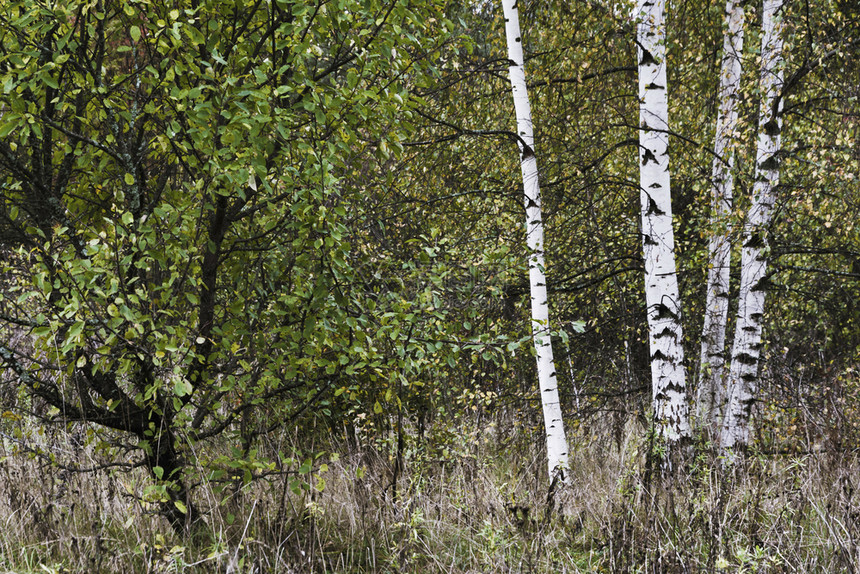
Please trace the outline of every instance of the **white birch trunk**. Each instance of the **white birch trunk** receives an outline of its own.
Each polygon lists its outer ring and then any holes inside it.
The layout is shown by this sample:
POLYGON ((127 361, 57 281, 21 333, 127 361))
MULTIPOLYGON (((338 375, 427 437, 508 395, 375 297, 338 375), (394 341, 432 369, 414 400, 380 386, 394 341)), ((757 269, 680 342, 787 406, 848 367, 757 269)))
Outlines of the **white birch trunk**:
POLYGON ((762 344, 762 331, 766 289, 765 280, 767 268, 768 248, 766 229, 770 222, 775 198, 775 189, 779 181, 779 162, 782 100, 779 96, 783 84, 782 57, 783 48, 781 14, 782 0, 764 0, 762 23, 763 30, 761 54, 761 86, 762 100, 760 108, 753 203, 745 221, 741 263, 741 277, 739 304, 728 384, 730 395, 721 432, 721 447, 725 451, 749 445, 749 421, 757 390, 762 344))
POLYGON ((725 345, 729 300, 731 211, 733 198, 734 145, 737 140, 737 117, 736 102, 739 96, 741 73, 741 60, 744 38, 744 11, 739 0, 728 0, 726 6, 724 42, 720 74, 719 108, 716 126, 712 172, 712 189, 711 236, 709 244, 709 266, 704 321, 701 343, 700 370, 697 398, 697 413, 700 424, 716 433, 719 429, 719 422, 725 399, 724 385, 725 345))
POLYGON ((522 153, 521 167, 526 208, 526 223, 532 319, 532 329, 537 358, 537 368, 545 426, 549 473, 551 482, 557 479, 567 482, 569 473, 568 445, 565 434, 557 387, 557 380, 551 343, 546 282, 544 267, 544 245, 538 169, 534 149, 532 120, 525 77, 524 61, 517 5, 517 0, 503 0, 508 51, 510 66, 509 70, 517 123, 517 132, 520 137, 519 145, 522 153))
POLYGON ((687 439, 691 436, 682 344, 681 309, 674 253, 668 146, 668 108, 665 57, 665 0, 638 0, 636 5, 637 37, 639 65, 640 136, 640 189, 646 298, 650 348, 653 402, 656 430, 662 439, 671 444, 687 439))

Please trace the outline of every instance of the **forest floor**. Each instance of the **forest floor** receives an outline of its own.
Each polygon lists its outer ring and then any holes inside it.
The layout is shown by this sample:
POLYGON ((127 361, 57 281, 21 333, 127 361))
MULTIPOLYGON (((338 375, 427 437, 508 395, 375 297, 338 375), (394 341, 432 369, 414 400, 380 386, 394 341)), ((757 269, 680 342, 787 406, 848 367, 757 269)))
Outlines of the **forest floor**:
MULTIPOLYGON (((207 525, 188 538, 175 534, 147 501, 149 480, 142 469, 78 474, 47 463, 42 456, 14 450, 7 439, 0 459, 0 572, 33 573, 186 573, 413 572, 417 573, 732 572, 853 572, 860 561, 860 463, 855 453, 751 454, 745 464, 728 473, 712 455, 700 455, 668 481, 649 471, 642 429, 630 424, 611 440, 611 433, 572 431, 572 480, 550 495, 538 431, 514 425, 505 433, 496 425, 477 422, 450 435, 442 448, 407 440, 401 454, 403 468, 394 482, 396 439, 378 440, 359 446, 333 438, 312 471, 302 476, 307 487, 292 492, 284 475, 247 483, 198 484, 195 489, 207 525)), ((79 455, 96 457, 88 446, 79 455)))

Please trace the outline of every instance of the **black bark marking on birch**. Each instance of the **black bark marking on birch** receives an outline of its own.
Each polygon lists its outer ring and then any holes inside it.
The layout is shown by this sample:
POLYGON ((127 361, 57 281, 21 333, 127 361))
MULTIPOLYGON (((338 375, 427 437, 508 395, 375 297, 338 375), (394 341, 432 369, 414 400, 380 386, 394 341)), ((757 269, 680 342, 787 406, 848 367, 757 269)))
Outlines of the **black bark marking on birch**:
POLYGON ((759 248, 764 247, 765 243, 762 231, 756 231, 750 233, 743 246, 747 248, 759 248))
POLYGON ((763 127, 767 135, 771 137, 776 137, 781 133, 781 129, 777 120, 775 119, 770 119, 763 127))
POLYGON ((742 364, 751 366, 756 365, 758 361, 758 357, 757 357, 745 352, 740 352, 735 355, 734 360, 742 364))
POLYGON ((775 154, 764 160, 760 165, 760 170, 765 171, 775 171, 779 169, 779 160, 775 154))
POLYGON ((681 393, 685 392, 685 388, 681 385, 677 383, 673 382, 669 382, 664 388, 664 394, 671 392, 681 393))
POLYGON ((659 320, 664 319, 673 319, 677 318, 676 314, 664 303, 660 303, 656 305, 657 313, 655 319, 659 320))
POLYGON ((523 144, 522 159, 522 160, 526 160, 527 159, 535 156, 535 154, 531 147, 527 145, 523 144))
POLYGON ((649 161, 653 161, 655 163, 659 163, 656 157, 652 151, 648 149, 645 149, 642 154, 642 166, 647 165, 649 161))
POLYGON ((660 209, 655 200, 649 196, 647 215, 665 215, 664 211, 660 209))
POLYGON ((771 283, 770 279, 766 276, 760 279, 757 283, 750 288, 751 291, 766 291, 770 289, 771 283))
POLYGON ((644 237, 643 241, 644 245, 657 245, 658 243, 649 235, 644 235, 644 237))
POLYGON ((654 337, 658 339, 666 337, 670 337, 677 340, 677 336, 675 332, 671 327, 667 326, 659 333, 654 337))
POLYGON ((664 90, 665 86, 660 85, 654 82, 651 83, 645 86, 646 91, 647 90, 664 90))
POLYGON ((656 350, 651 356, 651 360, 654 361, 660 360, 665 361, 671 362, 671 358, 660 350, 656 350))
POLYGON ((642 57, 639 64, 641 66, 649 65, 653 64, 657 64, 657 61, 649 51, 643 48, 642 51, 642 57))

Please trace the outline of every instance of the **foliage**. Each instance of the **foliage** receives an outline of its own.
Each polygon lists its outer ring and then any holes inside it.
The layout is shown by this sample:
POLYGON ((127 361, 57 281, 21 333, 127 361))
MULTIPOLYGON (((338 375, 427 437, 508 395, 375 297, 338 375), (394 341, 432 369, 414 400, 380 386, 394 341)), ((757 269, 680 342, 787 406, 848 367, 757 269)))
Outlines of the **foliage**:
POLYGON ((239 473, 247 479, 287 469, 283 453, 263 456, 255 444, 272 431, 295 420, 309 407, 325 406, 335 386, 353 387, 380 379, 397 381, 408 372, 408 357, 385 357, 380 347, 409 331, 409 300, 380 299, 359 275, 370 258, 365 238, 354 238, 366 220, 360 189, 340 184, 356 165, 372 165, 392 152, 409 131, 408 119, 415 104, 405 88, 428 72, 426 52, 445 37, 447 26, 438 5, 349 0, 315 4, 279 2, 110 3, 85 1, 49 5, 3 1, 0 155, 3 196, 0 230, 5 256, 3 306, 7 333, 27 333, 26 342, 2 347, 4 362, 33 399, 18 406, 50 421, 77 422, 118 431, 99 435, 106 449, 140 453, 157 483, 155 494, 176 529, 198 518, 185 473, 197 461, 205 471, 201 478, 218 481, 239 473), (206 442, 226 432, 233 445, 223 454, 208 451, 206 442))
MULTIPOLYGON (((61 470, 93 470, 135 508, 141 540, 122 538, 129 506, 85 516, 115 534, 103 548, 138 548, 133 567, 174 562, 201 541, 177 539, 149 515, 157 511, 178 531, 200 518, 231 536, 201 543, 222 562, 256 547, 241 541, 245 523, 277 558, 289 533, 305 536, 291 550, 341 557, 358 569, 457 562, 464 571, 492 558, 518 568, 532 555, 587 571, 667 558, 666 550, 691 550, 675 561, 748 570, 786 552, 789 564, 837 568, 857 538, 828 531, 827 502, 838 499, 846 525, 857 503, 841 486, 856 462, 838 458, 857 443, 858 311, 855 298, 860 256, 857 220, 860 126, 857 10, 844 0, 788 3, 783 178, 773 224, 764 367, 756 446, 763 457, 829 453, 832 468, 808 458, 808 482, 771 482, 762 466, 727 503, 724 488, 706 489, 718 462, 703 460, 680 491, 691 495, 689 506, 656 510, 644 503, 642 470, 632 460, 644 433, 628 431, 647 415, 649 385, 637 202, 635 54, 627 7, 597 2, 558 3, 531 0, 521 7, 544 201, 548 286, 563 407, 576 434, 573 454, 585 502, 569 514, 567 526, 521 529, 503 507, 542 496, 525 475, 541 453, 523 448, 538 435, 533 363, 529 353, 523 206, 507 81, 500 6, 421 0, 118 2, 87 0, 49 3, 0 0, 0 334, 3 455, 9 463, 55 465, 49 486, 59 488, 61 470), (720 515, 737 534, 711 546, 712 528, 720 515), (601 475, 581 459, 601 461, 610 453, 624 460, 601 475), (757 495, 770 507, 757 517, 747 513, 757 495), (343 492, 354 514, 337 515, 343 492)), ((708 240, 708 199, 723 3, 669 2, 668 53, 674 210, 688 358, 697 356, 708 240)), ((748 4, 734 224, 743 222, 752 186, 758 96, 758 5, 748 4)), ((3 551, 4 569, 58 568, 73 544, 65 537, 57 554, 13 563, 8 556, 36 556, 35 544, 3 551)), ((800 468, 774 458, 779 472, 800 468)))

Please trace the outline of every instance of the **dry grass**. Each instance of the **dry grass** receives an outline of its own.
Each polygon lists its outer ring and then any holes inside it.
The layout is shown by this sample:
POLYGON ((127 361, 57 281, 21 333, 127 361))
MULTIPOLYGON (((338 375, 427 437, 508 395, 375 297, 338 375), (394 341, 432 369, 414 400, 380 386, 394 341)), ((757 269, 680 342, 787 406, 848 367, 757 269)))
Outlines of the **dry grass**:
MULTIPOLYGON (((855 453, 768 457, 752 454, 746 467, 720 473, 717 459, 703 453, 670 485, 645 473, 643 432, 631 424, 616 444, 595 428, 592 435, 575 437, 571 486, 552 497, 549 513, 542 452, 532 444, 540 434, 478 430, 476 424, 462 430, 444 457, 426 444, 407 443, 406 468, 393 492, 391 450, 383 442, 358 448, 336 441, 329 447, 341 456, 328 462, 328 472, 307 477, 312 485, 324 478, 325 487, 292 492, 281 478, 233 485, 219 493, 212 484, 200 484, 194 492, 206 512, 207 528, 190 539, 180 539, 144 500, 148 480, 142 470, 80 474, 64 471, 18 448, 7 433, 0 456, 0 572, 184 572, 336 572, 497 573, 516 572, 853 572, 860 559, 860 464, 855 453)), ((27 439, 78 458, 78 462, 99 460, 91 447, 78 446, 64 433, 27 439)))

